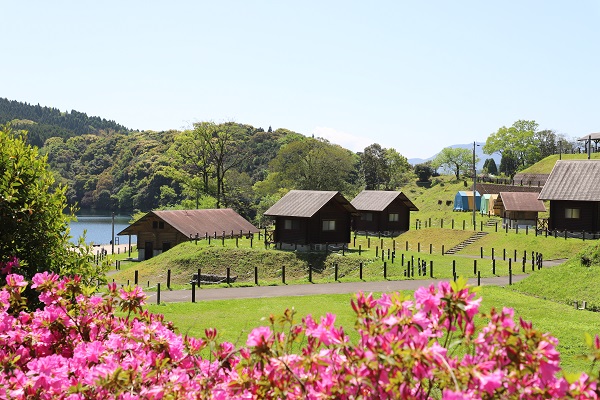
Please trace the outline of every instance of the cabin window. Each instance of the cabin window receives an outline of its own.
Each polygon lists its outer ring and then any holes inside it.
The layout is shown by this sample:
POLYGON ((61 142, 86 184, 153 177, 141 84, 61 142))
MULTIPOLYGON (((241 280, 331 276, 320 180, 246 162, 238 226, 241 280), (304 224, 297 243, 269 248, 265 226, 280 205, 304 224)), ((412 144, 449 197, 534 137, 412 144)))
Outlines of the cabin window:
POLYGON ((366 221, 372 221, 373 219, 373 214, 371 213, 362 213, 361 216, 361 220, 366 221))
POLYGON ((297 230, 301 227, 300 226, 299 220, 285 219, 284 222, 284 229, 287 230, 297 230))
POLYGON ((164 221, 159 221, 159 229, 164 229, 164 221))
POLYGON ((322 230, 325 231, 335 231, 336 227, 335 220, 323 220, 322 223, 322 230))
POLYGON ((578 208, 566 208, 565 211, 565 218, 568 219, 579 219, 580 217, 580 209, 578 208))
POLYGON ((152 223, 152 227, 153 229, 157 229, 158 227, 158 221, 153 221, 152 223))
POLYGON ((390 213, 389 216, 389 222, 398 222, 399 220, 399 214, 397 213, 390 213))

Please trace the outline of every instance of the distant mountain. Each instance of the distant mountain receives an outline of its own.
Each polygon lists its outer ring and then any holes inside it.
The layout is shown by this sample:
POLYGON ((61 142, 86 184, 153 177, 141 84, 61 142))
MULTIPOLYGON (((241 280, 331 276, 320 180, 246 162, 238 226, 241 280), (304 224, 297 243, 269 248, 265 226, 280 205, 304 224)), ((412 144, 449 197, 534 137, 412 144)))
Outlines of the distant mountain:
MULTIPOLYGON (((496 153, 491 155, 484 154, 482 148, 485 143, 483 142, 476 142, 475 154, 479 158, 479 162, 477 164, 477 169, 479 170, 483 168, 483 165, 486 159, 493 158, 499 168, 501 159, 500 155, 496 153)), ((439 152, 426 159, 414 158, 408 159, 408 162, 412 165, 418 164, 432 160, 439 154, 439 152)), ((473 144, 471 143, 469 144, 457 144, 446 147, 457 148, 464 148, 473 151, 473 144)))

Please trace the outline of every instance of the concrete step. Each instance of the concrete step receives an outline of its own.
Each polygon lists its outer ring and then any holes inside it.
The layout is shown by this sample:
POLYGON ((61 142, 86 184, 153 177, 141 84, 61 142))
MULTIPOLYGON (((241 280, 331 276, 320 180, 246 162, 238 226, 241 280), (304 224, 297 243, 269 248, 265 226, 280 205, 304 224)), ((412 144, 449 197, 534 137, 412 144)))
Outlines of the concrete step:
POLYGON ((476 232, 471 236, 467 239, 450 249, 445 252, 445 254, 454 254, 463 249, 467 246, 472 244, 482 237, 488 234, 489 233, 485 232, 479 231, 480 232, 476 232))

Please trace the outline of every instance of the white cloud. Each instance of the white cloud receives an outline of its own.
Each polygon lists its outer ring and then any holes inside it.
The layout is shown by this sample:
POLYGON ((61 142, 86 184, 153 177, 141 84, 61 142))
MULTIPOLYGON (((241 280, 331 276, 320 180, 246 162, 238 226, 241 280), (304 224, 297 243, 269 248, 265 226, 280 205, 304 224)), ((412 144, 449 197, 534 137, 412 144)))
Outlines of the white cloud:
POLYGON ((316 127, 313 131, 315 137, 321 137, 326 139, 333 143, 355 152, 362 152, 364 148, 373 143, 371 139, 364 137, 358 136, 345 132, 339 131, 333 128, 325 127, 316 127))

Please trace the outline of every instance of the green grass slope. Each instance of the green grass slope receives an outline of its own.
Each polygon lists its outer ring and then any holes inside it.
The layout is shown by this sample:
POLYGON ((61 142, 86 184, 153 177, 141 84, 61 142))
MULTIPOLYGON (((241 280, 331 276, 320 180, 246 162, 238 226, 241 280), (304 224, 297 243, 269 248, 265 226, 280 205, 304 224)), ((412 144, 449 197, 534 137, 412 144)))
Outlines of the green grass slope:
POLYGON ((565 263, 556 267, 543 269, 514 285, 513 289, 525 294, 569 305, 573 305, 575 301, 581 302, 586 300, 588 309, 596 311, 600 310, 600 268, 600 241, 591 242, 582 250, 565 263))
MULTIPOLYGON (((518 171, 521 173, 544 174, 550 174, 555 164, 559 159, 559 155, 555 154, 547 157, 533 165, 522 171, 518 171)), ((583 160, 587 159, 587 154, 562 154, 562 160, 583 160)), ((600 159, 600 153, 591 153, 591 159, 600 159)))

